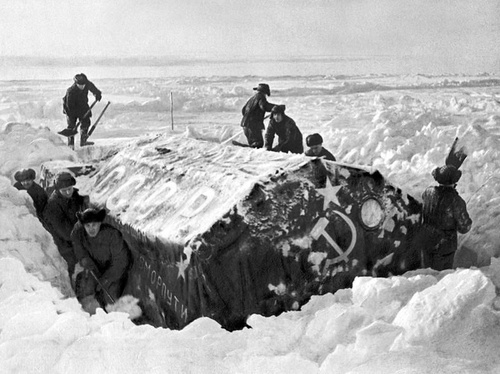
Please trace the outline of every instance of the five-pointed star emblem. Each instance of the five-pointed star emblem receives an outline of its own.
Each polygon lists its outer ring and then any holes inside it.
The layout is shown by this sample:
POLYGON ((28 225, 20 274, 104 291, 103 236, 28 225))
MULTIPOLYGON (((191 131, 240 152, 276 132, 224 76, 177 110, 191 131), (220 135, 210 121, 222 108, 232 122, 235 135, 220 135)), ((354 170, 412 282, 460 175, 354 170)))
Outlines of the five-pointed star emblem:
POLYGON ((176 262, 176 264, 178 268, 178 273, 177 278, 182 277, 185 281, 185 270, 189 265, 189 261, 185 261, 181 256, 181 258, 179 262, 176 262))
POLYGON ((325 210, 328 206, 330 202, 332 202, 338 206, 340 206, 337 195, 338 191, 343 187, 340 185, 333 187, 329 178, 327 178, 326 181, 326 187, 322 189, 317 189, 317 192, 324 196, 324 205, 323 209, 325 210))

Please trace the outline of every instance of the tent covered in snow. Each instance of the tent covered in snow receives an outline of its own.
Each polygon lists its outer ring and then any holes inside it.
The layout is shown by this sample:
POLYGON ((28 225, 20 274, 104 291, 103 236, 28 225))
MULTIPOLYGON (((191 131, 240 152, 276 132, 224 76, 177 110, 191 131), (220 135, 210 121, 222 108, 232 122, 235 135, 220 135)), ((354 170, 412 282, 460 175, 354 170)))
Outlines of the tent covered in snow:
POLYGON ((46 180, 60 168, 71 170, 78 179, 78 187, 89 193, 91 204, 109 210, 107 219, 122 232, 133 254, 134 263, 129 275, 127 292, 139 298, 147 322, 157 326, 181 328, 200 316, 209 316, 228 329, 241 328, 250 314, 275 315, 288 310, 296 310, 314 295, 322 294, 350 286, 355 276, 399 274, 420 266, 420 258, 412 240, 420 222, 420 203, 387 182, 379 172, 365 168, 296 155, 270 152, 178 137, 157 137, 137 141, 91 166, 81 163, 82 177, 78 171, 78 165, 44 164, 46 180))

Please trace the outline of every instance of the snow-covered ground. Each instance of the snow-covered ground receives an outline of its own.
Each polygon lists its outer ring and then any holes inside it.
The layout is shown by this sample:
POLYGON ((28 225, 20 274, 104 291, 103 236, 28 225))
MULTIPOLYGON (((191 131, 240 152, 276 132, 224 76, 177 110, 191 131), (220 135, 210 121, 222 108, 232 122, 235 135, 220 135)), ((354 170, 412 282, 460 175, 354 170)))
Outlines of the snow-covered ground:
POLYGON ((270 83, 272 94, 268 101, 287 105, 287 114, 295 120, 305 136, 316 131, 322 134, 326 146, 340 161, 374 167, 393 183, 418 199, 426 186, 432 184, 431 169, 442 164, 455 136, 459 136, 469 152, 457 190, 467 202, 473 225, 471 232, 460 237, 456 265, 467 268, 439 273, 427 270, 385 279, 357 278, 352 289, 314 298, 301 310, 269 318, 253 315, 247 322, 253 328, 229 333, 209 319, 199 319, 180 331, 133 325, 124 314, 100 312, 89 317, 72 296, 57 249, 36 218, 29 196, 11 187, 15 170, 32 166, 38 173, 41 163, 51 160, 77 161, 90 155, 87 149, 70 151, 56 132, 65 127, 60 101, 70 81, 0 81, 0 280, 0 372, 84 373, 161 373, 165 372, 206 373, 436 373, 499 373, 500 323, 496 291, 500 285, 500 263, 491 257, 500 257, 500 182, 499 166, 500 132, 500 77, 489 75, 466 76, 456 75, 403 75, 244 77, 196 77, 93 80, 103 92, 103 99, 94 109, 94 120, 108 100, 112 103, 93 135, 98 149, 126 146, 130 139, 149 134, 199 138, 219 144, 240 132, 241 108, 258 82, 270 83), (172 129, 170 105, 171 91, 174 100, 172 129))

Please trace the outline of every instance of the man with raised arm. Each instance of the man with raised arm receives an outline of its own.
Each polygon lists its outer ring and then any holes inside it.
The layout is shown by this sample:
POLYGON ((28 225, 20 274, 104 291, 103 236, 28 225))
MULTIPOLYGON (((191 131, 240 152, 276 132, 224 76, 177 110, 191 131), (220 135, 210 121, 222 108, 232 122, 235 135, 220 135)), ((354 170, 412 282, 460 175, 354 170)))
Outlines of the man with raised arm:
POLYGON ((266 96, 270 96, 271 93, 269 85, 264 83, 260 83, 254 89, 256 92, 247 102, 242 109, 243 119, 242 117, 241 125, 244 129, 244 133, 247 139, 249 146, 253 148, 262 148, 264 144, 262 132, 265 129, 264 122, 265 113, 271 111, 274 106, 275 105, 268 102, 266 96))
POLYGON ((428 187, 423 193, 423 222, 425 235, 422 235, 422 242, 424 266, 440 271, 453 268, 454 254, 457 250, 457 232, 463 234, 467 233, 471 229, 472 221, 468 214, 465 201, 461 198, 456 190, 456 184, 459 180, 462 174, 454 165, 446 165, 433 169, 432 176, 439 185, 428 187))

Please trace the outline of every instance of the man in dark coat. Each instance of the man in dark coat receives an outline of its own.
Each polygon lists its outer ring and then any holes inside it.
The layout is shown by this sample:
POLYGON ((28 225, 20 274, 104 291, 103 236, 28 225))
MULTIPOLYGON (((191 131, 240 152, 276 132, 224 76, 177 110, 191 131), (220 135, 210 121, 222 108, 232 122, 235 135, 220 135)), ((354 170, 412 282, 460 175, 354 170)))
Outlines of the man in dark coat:
MULTIPOLYGON (((91 111, 86 117, 85 115, 89 109, 88 98, 88 92, 90 91, 95 97, 97 101, 101 101, 102 94, 91 81, 89 81, 85 74, 81 73, 74 76, 74 84, 68 88, 66 94, 63 99, 63 113, 66 114, 68 129, 74 130, 79 119, 80 121, 80 146, 92 145, 92 142, 87 142, 89 128, 91 124, 90 119, 92 115, 91 111)), ((74 144, 74 137, 70 137, 68 140, 70 146, 74 144)))
POLYGON ((306 145, 310 148, 304 154, 311 157, 319 157, 324 158, 331 161, 336 161, 336 160, 332 153, 323 147, 323 139, 320 134, 316 133, 306 136, 306 145))
POLYGON ((253 88, 256 92, 254 96, 249 99, 242 109, 243 119, 242 117, 241 125, 244 129, 244 133, 250 146, 254 148, 263 148, 264 142, 262 132, 265 129, 264 122, 265 113, 271 111, 274 106, 275 105, 268 102, 266 96, 271 96, 269 85, 261 82, 257 87, 253 88))
POLYGON ((424 266, 432 268, 439 271, 453 268, 454 255, 457 249, 457 232, 464 234, 470 230, 472 223, 468 213, 465 201, 460 197, 455 188, 457 183, 461 176, 461 171, 451 165, 446 165, 433 170, 432 175, 439 185, 428 187, 423 194, 423 231, 420 237, 423 253, 424 266))
POLYGON ((48 197, 44 189, 38 184, 34 181, 36 178, 36 173, 33 169, 29 168, 30 169, 23 169, 16 172, 14 176, 16 182, 13 186, 19 190, 26 190, 32 199, 36 212, 38 218, 43 224, 43 212, 48 200, 48 197))
POLYGON ((265 148, 271 151, 280 152, 303 153, 303 141, 302 134, 296 125, 294 120, 284 114, 286 108, 285 105, 275 105, 271 111, 271 119, 268 126, 265 137, 265 148), (273 148, 273 142, 275 134, 278 135, 278 144, 273 148))
POLYGON ((70 278, 72 277, 77 260, 75 256, 71 239, 71 233, 77 221, 76 213, 85 209, 87 204, 86 197, 79 195, 78 189, 74 188, 76 181, 74 177, 68 172, 61 172, 56 175, 55 182, 55 189, 49 198, 44 213, 44 220, 47 226, 48 231, 52 234, 54 241, 61 255, 66 261, 68 265, 68 270, 70 278))
POLYGON ((93 293, 103 306, 114 303, 122 295, 125 285, 130 262, 130 256, 128 248, 119 230, 104 222, 106 210, 89 209, 77 214, 78 220, 71 234, 72 241, 76 256, 80 264, 90 276, 80 277, 79 279, 88 284, 84 287, 88 294, 76 294, 80 298, 87 297, 89 293, 93 293))

